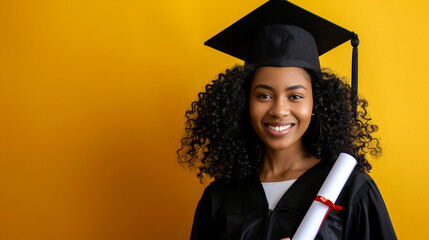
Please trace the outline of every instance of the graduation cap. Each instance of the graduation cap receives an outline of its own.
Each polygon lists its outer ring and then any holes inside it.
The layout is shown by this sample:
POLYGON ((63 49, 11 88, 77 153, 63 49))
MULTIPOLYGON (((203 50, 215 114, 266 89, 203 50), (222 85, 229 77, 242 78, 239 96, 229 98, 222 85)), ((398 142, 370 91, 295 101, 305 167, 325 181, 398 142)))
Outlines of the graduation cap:
POLYGON ((357 70, 358 66, 357 59, 357 47, 359 43, 358 36, 354 33, 285 0, 270 0, 244 17, 205 42, 206 45, 240 59, 245 61, 245 64, 250 64, 256 67, 269 66, 276 66, 283 67, 290 66, 299 67, 314 71, 320 71, 319 56, 325 53, 347 41, 350 40, 353 47, 352 64, 352 84, 353 94, 357 96, 357 70))

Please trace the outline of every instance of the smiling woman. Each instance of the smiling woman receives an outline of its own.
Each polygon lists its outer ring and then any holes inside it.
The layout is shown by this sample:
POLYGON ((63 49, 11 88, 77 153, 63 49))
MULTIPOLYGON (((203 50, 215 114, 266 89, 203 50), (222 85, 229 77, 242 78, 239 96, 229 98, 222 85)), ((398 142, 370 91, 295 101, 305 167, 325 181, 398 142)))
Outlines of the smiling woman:
MULTIPOLYGON (((327 30, 338 27, 283 0, 271 0, 207 42, 211 46, 245 60, 245 66, 237 66, 221 74, 198 95, 199 99, 191 104, 191 109, 186 112, 186 135, 182 140, 182 148, 178 151, 180 164, 199 169, 197 175, 202 179, 205 175, 215 179, 205 190, 196 210, 191 239, 279 239, 292 237, 341 151, 348 153, 356 158, 358 166, 352 173, 335 204, 344 207, 340 213, 331 211, 321 226, 316 239, 396 239, 385 204, 375 183, 367 173, 372 168, 367 159, 368 155, 378 156, 381 152, 378 139, 371 137, 378 128, 367 119, 366 100, 358 98, 350 86, 344 83, 335 75, 320 69, 318 55, 346 40, 331 39, 331 34, 325 35, 311 26, 321 22, 328 25, 327 30), (282 13, 265 23, 255 29, 255 19, 259 20, 262 16, 275 14, 282 13), (290 19, 282 19, 289 11, 301 16, 290 19), (247 43, 232 47, 236 38, 247 43), (307 19, 313 23, 309 26, 296 19, 307 19), (244 36, 230 37, 240 31, 244 36), (236 49, 244 45, 249 49, 236 49)), ((356 36, 344 29, 337 29, 337 35, 346 34, 347 40, 356 36)))
POLYGON ((334 210, 329 214, 316 239, 330 236, 334 239, 367 239, 363 235, 376 239, 396 239, 395 235, 383 200, 374 182, 364 171, 372 168, 366 159, 366 152, 375 156, 381 153, 377 140, 370 135, 377 129, 366 117, 366 100, 359 100, 359 118, 357 119, 351 104, 351 88, 330 72, 309 73, 300 68, 278 67, 262 67, 255 70, 250 66, 237 66, 227 71, 206 87, 206 91, 199 94, 199 100, 194 102, 191 110, 187 111, 187 135, 182 140, 182 147, 179 151, 181 164, 199 168, 198 177, 210 176, 216 180, 205 190, 196 211, 191 239, 261 239, 278 239, 292 236, 317 193, 339 153, 348 152, 358 160, 358 165, 335 203, 345 208, 339 215, 334 210), (272 82, 267 78, 258 79, 258 71, 265 72, 278 71, 282 77, 272 82), (313 102, 301 108, 295 106, 300 104, 313 96, 313 102), (285 77, 294 73, 300 73, 292 78, 285 77), (311 76, 311 82, 307 80, 305 76, 311 76))

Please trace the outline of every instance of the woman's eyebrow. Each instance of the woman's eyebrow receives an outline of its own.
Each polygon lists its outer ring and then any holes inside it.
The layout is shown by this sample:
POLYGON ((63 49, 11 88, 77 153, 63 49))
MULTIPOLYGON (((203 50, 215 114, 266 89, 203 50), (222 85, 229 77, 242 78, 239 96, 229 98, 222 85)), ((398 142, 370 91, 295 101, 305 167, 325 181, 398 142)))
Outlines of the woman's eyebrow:
POLYGON ((260 84, 254 87, 256 88, 254 89, 261 88, 269 90, 274 90, 272 87, 264 84, 260 84))
MULTIPOLYGON (((302 88, 303 89, 307 91, 307 89, 302 85, 295 85, 291 86, 285 89, 285 91, 288 91, 302 88)), ((274 90, 273 87, 263 84, 258 84, 260 85, 255 86, 255 89, 260 88, 266 89, 269 90, 274 90)))
POLYGON ((292 86, 291 86, 287 88, 286 87, 286 91, 288 91, 302 88, 303 89, 307 91, 307 89, 302 85, 294 85, 292 86))

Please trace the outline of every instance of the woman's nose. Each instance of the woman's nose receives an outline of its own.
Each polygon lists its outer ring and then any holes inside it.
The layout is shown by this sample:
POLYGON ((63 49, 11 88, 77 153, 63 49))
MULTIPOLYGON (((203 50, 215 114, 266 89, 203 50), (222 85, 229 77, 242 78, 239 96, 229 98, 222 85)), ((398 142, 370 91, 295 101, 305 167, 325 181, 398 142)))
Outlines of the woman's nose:
POLYGON ((282 99, 277 99, 274 101, 273 102, 270 111, 270 115, 271 115, 278 118, 286 116, 290 114, 290 106, 286 99, 280 98, 282 99))

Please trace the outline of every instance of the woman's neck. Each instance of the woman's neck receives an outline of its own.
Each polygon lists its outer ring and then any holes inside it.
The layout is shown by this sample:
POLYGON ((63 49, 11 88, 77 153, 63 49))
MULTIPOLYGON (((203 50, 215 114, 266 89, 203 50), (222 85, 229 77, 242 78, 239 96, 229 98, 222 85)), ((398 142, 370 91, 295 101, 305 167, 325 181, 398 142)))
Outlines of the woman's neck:
POLYGON ((259 170, 259 176, 261 181, 266 182, 284 181, 287 180, 295 179, 302 175, 306 171, 321 161, 307 153, 301 144, 301 146, 294 148, 283 149, 281 150, 265 149, 264 154, 264 159, 262 164, 259 170))

